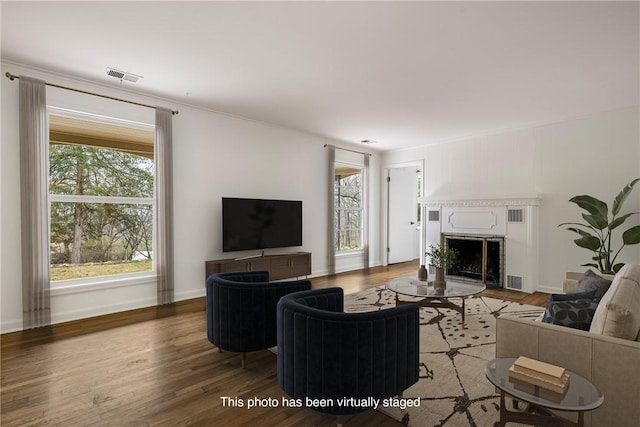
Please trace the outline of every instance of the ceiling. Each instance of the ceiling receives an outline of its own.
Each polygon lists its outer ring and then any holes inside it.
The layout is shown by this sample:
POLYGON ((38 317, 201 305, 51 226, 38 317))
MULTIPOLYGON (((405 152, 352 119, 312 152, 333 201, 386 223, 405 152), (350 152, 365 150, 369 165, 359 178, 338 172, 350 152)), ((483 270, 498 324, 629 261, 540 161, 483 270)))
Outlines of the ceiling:
POLYGON ((469 136, 576 118, 598 112, 627 108, 640 105, 640 2, 336 2, 332 1, 314 2, 17 2, 1 1, 2 59, 119 87, 120 81, 106 75, 107 66, 145 77, 139 84, 121 83, 130 89, 183 103, 308 132, 351 143, 373 139, 370 149, 385 150, 425 145, 469 136))

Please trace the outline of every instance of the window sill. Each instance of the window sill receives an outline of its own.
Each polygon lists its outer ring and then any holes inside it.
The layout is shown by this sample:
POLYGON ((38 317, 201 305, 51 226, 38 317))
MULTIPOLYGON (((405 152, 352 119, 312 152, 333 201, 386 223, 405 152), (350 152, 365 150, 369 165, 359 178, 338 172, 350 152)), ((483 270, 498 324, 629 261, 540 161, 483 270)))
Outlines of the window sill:
POLYGON ((84 279, 76 279, 52 282, 50 290, 52 296, 73 294, 93 291, 148 284, 156 282, 156 274, 152 272, 146 272, 141 274, 131 275, 124 275, 116 277, 112 276, 107 276, 84 279))
POLYGON ((336 255, 335 253, 336 258, 354 256, 358 255, 362 255, 365 251, 363 249, 359 249, 357 250, 344 251, 336 252, 336 255))

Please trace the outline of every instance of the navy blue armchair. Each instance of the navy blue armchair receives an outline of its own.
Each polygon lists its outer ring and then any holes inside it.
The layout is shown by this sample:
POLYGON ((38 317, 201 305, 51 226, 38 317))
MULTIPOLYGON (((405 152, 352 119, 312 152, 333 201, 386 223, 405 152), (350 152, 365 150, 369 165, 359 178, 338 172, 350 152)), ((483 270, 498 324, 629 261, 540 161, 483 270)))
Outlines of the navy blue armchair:
POLYGON ((412 304, 373 312, 359 313, 343 313, 343 290, 339 288, 328 288, 294 293, 283 297, 278 304, 278 385, 291 397, 305 402, 309 399, 332 399, 336 405, 310 407, 318 411, 339 416, 357 413, 369 409, 361 406, 339 406, 337 400, 343 398, 365 399, 369 397, 382 399, 396 396, 418 381, 419 367, 419 307, 412 304))
POLYGON ((277 342, 276 323, 276 310, 279 299, 288 293, 311 289, 311 282, 307 280, 302 280, 278 282, 269 282, 269 273, 265 271, 235 272, 214 274, 208 277, 206 283, 206 304, 207 336, 210 342, 223 350, 242 353, 242 368, 246 366, 246 352, 255 351, 276 346, 277 342))

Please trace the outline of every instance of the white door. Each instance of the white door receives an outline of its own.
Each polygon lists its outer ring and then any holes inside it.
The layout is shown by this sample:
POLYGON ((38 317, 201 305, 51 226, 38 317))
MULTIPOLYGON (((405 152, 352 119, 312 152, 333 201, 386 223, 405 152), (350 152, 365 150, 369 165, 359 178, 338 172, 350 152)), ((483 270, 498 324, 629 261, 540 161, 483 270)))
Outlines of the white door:
POLYGON ((389 264, 408 261, 419 258, 419 232, 417 218, 418 206, 417 202, 418 192, 418 176, 419 172, 417 166, 410 166, 399 168, 391 168, 388 172, 388 256, 387 260, 389 264))

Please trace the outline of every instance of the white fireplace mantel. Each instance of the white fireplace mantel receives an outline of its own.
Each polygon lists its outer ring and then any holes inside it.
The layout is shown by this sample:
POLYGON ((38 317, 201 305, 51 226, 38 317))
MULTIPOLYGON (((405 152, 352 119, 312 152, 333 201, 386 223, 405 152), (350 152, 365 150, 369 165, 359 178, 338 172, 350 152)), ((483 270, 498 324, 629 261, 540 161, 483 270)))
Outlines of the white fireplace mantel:
POLYGON ((443 235, 496 236, 504 237, 506 258, 505 273, 505 286, 531 293, 537 289, 538 263, 538 210, 541 204, 541 198, 533 193, 528 195, 506 196, 440 198, 432 195, 419 199, 422 209, 423 226, 421 236, 421 250, 424 255, 427 247, 440 243, 443 235))
POLYGON ((443 199, 430 196, 419 198, 418 200, 421 205, 425 207, 440 207, 444 206, 451 207, 469 207, 484 206, 488 207, 493 206, 540 206, 540 197, 537 195, 525 195, 523 196, 495 197, 479 197, 477 196, 471 197, 449 198, 443 199))

